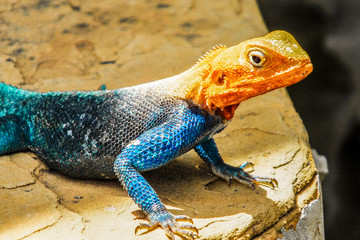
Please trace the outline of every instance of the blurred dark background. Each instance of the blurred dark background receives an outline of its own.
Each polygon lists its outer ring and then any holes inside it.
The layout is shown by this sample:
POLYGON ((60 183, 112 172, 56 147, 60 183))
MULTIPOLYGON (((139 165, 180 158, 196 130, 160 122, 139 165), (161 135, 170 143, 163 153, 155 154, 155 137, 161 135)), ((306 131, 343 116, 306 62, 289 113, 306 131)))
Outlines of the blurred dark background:
POLYGON ((309 134, 311 147, 327 158, 330 172, 323 181, 323 194, 325 218, 325 236, 327 240, 340 239, 360 239, 360 178, 359 174, 360 166, 360 157, 357 151, 360 147, 360 15, 360 0, 257 0, 266 24, 269 30, 281 29, 286 30, 293 34, 303 48, 310 54, 314 67, 314 72, 306 79, 300 83, 288 88, 289 93, 294 103, 296 109, 299 113, 309 134))

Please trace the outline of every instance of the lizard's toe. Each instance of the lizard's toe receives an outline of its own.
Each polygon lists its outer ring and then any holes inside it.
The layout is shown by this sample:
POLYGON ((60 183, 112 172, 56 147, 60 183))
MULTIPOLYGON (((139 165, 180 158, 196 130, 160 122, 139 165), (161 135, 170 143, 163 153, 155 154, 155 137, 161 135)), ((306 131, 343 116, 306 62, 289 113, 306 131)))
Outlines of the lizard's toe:
POLYGON ((181 224, 181 229, 191 230, 189 231, 196 233, 197 236, 199 233, 197 228, 192 224, 183 224, 182 226, 181 224))
POLYGON ((185 215, 174 215, 175 220, 177 221, 186 222, 191 222, 189 223, 193 224, 193 220, 189 217, 185 215))
POLYGON ((276 179, 272 178, 265 177, 253 176, 253 177, 255 180, 253 182, 258 185, 262 185, 270 187, 274 189, 274 188, 278 186, 278 183, 276 179))
POLYGON ((137 235, 139 231, 144 230, 146 230, 142 233, 140 233, 140 235, 144 234, 153 230, 157 227, 158 227, 159 224, 154 224, 144 223, 140 223, 135 229, 135 234, 137 235))
POLYGON ((255 189, 256 184, 257 185, 263 185, 269 187, 274 188, 278 186, 278 183, 276 179, 272 178, 265 177, 253 176, 243 170, 243 168, 248 167, 253 167, 253 163, 247 162, 246 163, 242 165, 239 167, 235 167, 224 164, 215 168, 213 165, 213 173, 219 177, 225 180, 230 184, 232 180, 235 180, 253 189, 255 189))
POLYGON ((135 230, 135 234, 138 234, 139 231, 146 230, 139 234, 141 235, 147 233, 153 230, 158 227, 161 227, 165 232, 166 236, 170 239, 175 239, 175 235, 177 235, 184 239, 194 239, 198 237, 198 229, 194 226, 191 218, 187 216, 183 215, 176 216, 164 210, 163 212, 155 214, 149 215, 149 223, 142 223, 138 226, 137 226, 135 230), (190 222, 190 224, 180 224, 177 222, 190 222))
MULTIPOLYGON (((195 240, 193 239, 198 238, 198 234, 188 230, 183 230, 184 226, 180 226, 182 227, 178 227, 171 229, 171 233, 174 233, 171 235, 175 236, 173 235, 175 234, 181 237, 186 239, 190 239, 195 240)), ((172 238, 170 239, 174 239, 176 238, 172 238)))

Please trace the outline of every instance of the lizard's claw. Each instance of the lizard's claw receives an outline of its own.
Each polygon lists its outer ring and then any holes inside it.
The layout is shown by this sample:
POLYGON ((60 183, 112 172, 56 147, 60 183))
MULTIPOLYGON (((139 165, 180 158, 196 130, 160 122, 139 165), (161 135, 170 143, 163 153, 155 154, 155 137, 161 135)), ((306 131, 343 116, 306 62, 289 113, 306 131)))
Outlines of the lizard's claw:
POLYGON ((212 170, 215 175, 225 180, 230 184, 232 180, 235 180, 243 184, 248 186, 253 189, 255 189, 255 185, 262 185, 274 188, 278 186, 278 183, 276 179, 272 178, 262 177, 256 176, 252 176, 242 169, 249 166, 253 167, 253 163, 247 162, 246 163, 242 165, 239 167, 235 167, 225 164, 218 166, 212 166, 212 170))
POLYGON ((272 178, 265 177, 253 176, 253 177, 255 180, 253 182, 258 185, 262 185, 270 187, 274 189, 274 188, 278 186, 278 181, 276 179, 272 178))
POLYGON ((150 223, 142 223, 138 226, 137 226, 135 230, 135 234, 142 230, 146 230, 139 234, 144 234, 153 230, 158 227, 162 228, 169 239, 174 240, 176 235, 177 235, 185 239, 194 239, 198 237, 198 229, 194 226, 191 218, 187 216, 183 215, 176 216, 166 211, 163 211, 159 213, 150 214, 148 217, 150 223), (177 222, 189 222, 189 224, 180 224, 177 222))

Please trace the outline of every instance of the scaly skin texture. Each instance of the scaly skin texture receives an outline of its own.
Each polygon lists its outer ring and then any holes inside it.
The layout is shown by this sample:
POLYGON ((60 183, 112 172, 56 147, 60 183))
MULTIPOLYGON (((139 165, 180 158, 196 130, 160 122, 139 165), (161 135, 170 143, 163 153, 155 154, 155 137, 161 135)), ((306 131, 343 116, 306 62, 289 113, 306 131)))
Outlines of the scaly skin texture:
POLYGON ((127 88, 113 90, 58 92, 39 93, 24 90, 0 83, 0 155, 18 151, 30 150, 39 155, 50 168, 75 178, 118 178, 132 199, 148 216, 149 224, 141 224, 135 231, 151 230, 159 226, 163 228, 169 238, 174 239, 174 233, 188 239, 196 237, 197 230, 188 216, 175 216, 168 211, 148 182, 142 177, 141 172, 160 167, 176 157, 192 149, 207 163, 214 174, 228 181, 235 180, 254 188, 257 183, 276 188, 277 183, 275 179, 251 176, 243 170, 246 164, 240 167, 233 167, 224 163, 217 149, 213 135, 223 130, 233 117, 236 109, 242 101, 278 88, 293 84, 305 78, 313 69, 309 57, 289 33, 282 31, 275 31, 263 37, 246 41, 229 48, 223 46, 215 48, 204 56, 190 69, 178 75, 158 81, 127 88), (191 222, 186 224, 179 224, 183 221, 191 222))

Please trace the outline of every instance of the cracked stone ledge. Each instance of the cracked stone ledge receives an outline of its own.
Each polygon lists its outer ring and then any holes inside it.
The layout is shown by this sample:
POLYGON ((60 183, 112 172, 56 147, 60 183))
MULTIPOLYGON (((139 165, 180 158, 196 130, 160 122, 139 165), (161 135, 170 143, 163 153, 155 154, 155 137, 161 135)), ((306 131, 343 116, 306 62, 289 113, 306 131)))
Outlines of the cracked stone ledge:
MULTIPOLYGON (((140 1, 135 2, 107 0, 100 4, 83 0, 25 1, 11 0, 0 6, 1 21, 0 32, 0 80, 13 85, 40 91, 59 90, 93 90, 104 84, 110 89, 133 85, 177 74, 191 66, 202 53, 219 43, 230 46, 248 38, 263 35, 266 30, 254 0, 215 2, 208 4, 203 1, 167 1, 166 7, 159 8, 158 2, 140 1), (110 60, 112 64, 101 64, 110 60)), ((143 174, 174 214, 186 214, 193 218, 195 223, 200 229, 201 239, 274 239, 286 236, 301 219, 309 215, 305 208, 319 208, 318 199, 320 195, 309 189, 320 188, 316 184, 316 171, 310 152, 306 131, 285 90, 281 89, 249 100, 241 104, 235 118, 226 130, 215 136, 224 160, 235 167, 246 161, 254 162, 253 175, 276 177, 280 186, 275 189, 259 187, 254 191, 236 183, 230 185, 208 174, 209 169, 193 151, 175 160, 163 168, 143 174)), ((0 157, 0 239, 48 239, 53 237, 75 239, 128 239, 167 239, 161 229, 139 236, 134 236, 134 229, 140 221, 135 219, 139 210, 117 181, 84 181, 67 178, 49 170, 29 153, 19 153, 0 157)))
POLYGON ((50 237, 59 232, 59 228, 63 234, 66 227, 71 231, 71 236, 76 236, 75 232, 80 229, 80 234, 85 228, 85 224, 82 228, 80 224, 83 218, 77 214, 70 211, 61 205, 57 195, 43 184, 38 178, 46 167, 31 153, 19 153, 11 155, 0 157, 0 185, 3 189, 10 190, 0 192, 0 199, 3 199, 1 203, 0 212, 4 213, 3 208, 17 209, 17 213, 12 211, 7 211, 0 217, 0 239, 37 239, 38 235, 44 236, 48 235, 50 237), (26 181, 16 178, 16 184, 10 185, 12 178, 3 173, 13 174, 16 172, 19 177, 23 177, 26 181), (17 228, 11 226, 16 222, 17 228), (23 231, 18 231, 19 227, 23 231), (71 225, 71 220, 74 223, 71 225))

